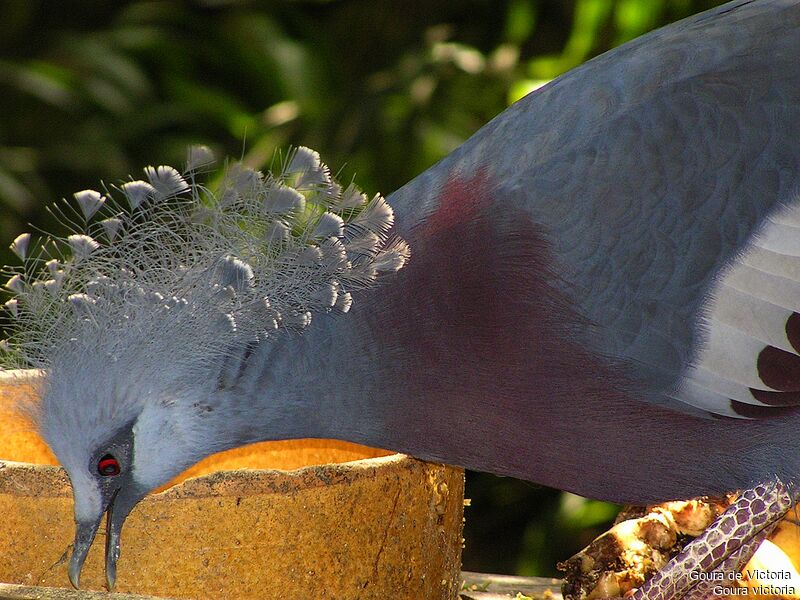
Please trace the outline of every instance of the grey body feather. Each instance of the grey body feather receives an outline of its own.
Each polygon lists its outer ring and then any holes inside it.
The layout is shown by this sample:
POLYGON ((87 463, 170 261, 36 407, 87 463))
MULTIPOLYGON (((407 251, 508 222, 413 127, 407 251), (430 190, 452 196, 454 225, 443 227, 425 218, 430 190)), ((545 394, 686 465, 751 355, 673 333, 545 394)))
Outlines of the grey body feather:
POLYGON ((783 205, 800 201, 800 68, 796 67, 800 44, 800 8, 796 1, 760 1, 731 3, 644 36, 591 61, 523 99, 496 118, 449 157, 389 197, 396 213, 398 231, 404 236, 433 207, 447 179, 486 168, 497 187, 497 211, 510 204, 519 206, 547 231, 568 294, 599 331, 591 342, 598 352, 630 360, 639 377, 652 383, 654 402, 676 381, 696 353, 698 320, 710 286, 722 269, 740 253, 768 214, 783 205))
MULTIPOLYGON (((285 398, 314 398, 314 413, 329 425, 319 433, 401 450, 418 456, 516 476, 595 497, 638 503, 729 490, 777 475, 789 480, 800 474, 799 415, 779 410, 758 419, 710 418, 715 411, 692 406, 682 395, 681 384, 706 339, 703 316, 717 280, 746 250, 770 214, 798 201, 800 170, 800 2, 783 0, 732 3, 643 37, 591 61, 516 103, 445 159, 388 198, 396 214, 396 230, 415 250, 415 257, 399 276, 401 283, 363 292, 350 317, 325 319, 300 338, 284 341, 281 381, 297 381, 293 386, 254 384, 250 393, 266 402, 277 388, 285 398), (426 220, 436 211, 449 181, 484 171, 491 182, 492 210, 497 216, 517 207, 542 229, 559 276, 553 281, 585 321, 568 332, 576 343, 625 373, 618 381, 604 381, 605 391, 582 393, 566 381, 599 377, 590 367, 548 373, 522 387, 509 380, 543 360, 535 342, 504 355, 499 349, 508 330, 493 330, 497 349, 492 366, 481 349, 455 348, 456 357, 436 365, 418 358, 419 347, 408 343, 407 330, 427 329, 447 340, 453 330, 441 327, 441 314, 414 298, 429 291, 405 285, 413 275, 426 220), (408 385, 411 378, 442 386, 450 405, 432 399, 423 386, 408 385), (310 371, 314 350, 334 344, 340 351, 322 353, 332 361, 310 371), (479 382, 468 378, 456 362, 486 374, 479 382), (380 320, 369 317, 370 306, 393 311, 380 320)), ((489 245, 463 248, 463 262, 497 250, 489 245)), ((442 276, 454 303, 471 293, 442 276)), ((503 310, 502 295, 484 305, 487 314, 503 310)), ((534 270, 541 266, 531 262, 517 267, 534 270)), ((472 323, 474 336, 486 333, 472 323)))

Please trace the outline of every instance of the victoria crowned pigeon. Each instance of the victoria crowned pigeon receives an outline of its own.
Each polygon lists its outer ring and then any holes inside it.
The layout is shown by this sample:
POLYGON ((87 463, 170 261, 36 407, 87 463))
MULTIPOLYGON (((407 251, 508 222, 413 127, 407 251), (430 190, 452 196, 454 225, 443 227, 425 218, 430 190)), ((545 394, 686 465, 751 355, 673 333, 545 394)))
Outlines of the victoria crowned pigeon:
POLYGON ((691 572, 730 568, 743 560, 790 504, 800 465, 800 0, 738 0, 634 40, 575 69, 517 102, 446 158, 385 200, 337 185, 314 152, 300 147, 269 175, 232 165, 217 189, 200 183, 206 152, 195 148, 183 173, 166 166, 146 169, 146 178, 100 192, 85 190, 60 212, 71 233, 36 244, 24 233, 11 245, 25 265, 11 272, 7 287, 16 295, 5 305, 19 325, 6 344, 11 363, 45 369, 41 404, 29 410, 68 474, 74 489, 77 530, 69 572, 74 585, 103 514, 107 513, 106 577, 113 586, 122 524, 141 497, 212 452, 262 440, 304 437, 337 438, 408 453, 416 457, 521 478, 595 498, 640 503, 746 489, 708 536, 698 539, 637 594, 662 599, 708 592, 691 572))

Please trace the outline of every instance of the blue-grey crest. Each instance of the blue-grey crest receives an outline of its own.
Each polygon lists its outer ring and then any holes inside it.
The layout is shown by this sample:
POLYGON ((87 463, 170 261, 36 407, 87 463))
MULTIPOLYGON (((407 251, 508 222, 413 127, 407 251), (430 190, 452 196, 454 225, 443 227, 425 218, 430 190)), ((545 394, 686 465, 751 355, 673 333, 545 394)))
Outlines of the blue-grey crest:
POLYGON ((352 184, 341 188, 315 152, 302 146, 291 152, 278 172, 265 174, 233 162, 213 189, 202 182, 214 158, 206 147, 192 147, 183 173, 170 166, 147 167, 144 179, 74 194, 74 198, 51 208, 69 232, 62 236, 21 234, 11 244, 23 266, 9 269, 6 286, 14 295, 5 305, 16 327, 4 344, 6 366, 42 369, 41 402, 24 407, 68 473, 73 486, 77 532, 68 574, 77 588, 80 570, 103 515, 107 513, 106 570, 110 589, 114 584, 121 526, 130 511, 142 497, 206 455, 263 437, 262 423, 291 435, 281 422, 288 408, 275 404, 273 417, 238 395, 249 361, 276 336, 300 334, 318 314, 349 312, 353 292, 376 284, 382 275, 400 270, 410 255, 404 240, 387 237, 393 221, 392 210, 380 194, 370 198, 352 184))

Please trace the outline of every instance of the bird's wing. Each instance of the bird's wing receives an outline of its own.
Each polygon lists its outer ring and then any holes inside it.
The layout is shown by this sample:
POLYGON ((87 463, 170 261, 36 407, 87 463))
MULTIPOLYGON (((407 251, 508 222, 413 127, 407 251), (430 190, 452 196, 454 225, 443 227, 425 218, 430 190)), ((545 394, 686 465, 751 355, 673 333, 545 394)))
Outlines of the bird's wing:
POLYGON ((768 0, 761 2, 735 2, 658 31, 587 63, 512 106, 444 161, 391 197, 401 233, 436 208, 437 192, 450 179, 485 170, 496 191, 498 212, 510 204, 523 209, 548 238, 565 293, 593 326, 584 345, 624 368, 642 389, 641 399, 677 409, 729 416, 761 417, 800 405, 800 361, 795 344, 800 286, 800 76, 800 4, 795 0, 768 0))
POLYGON ((682 377, 679 388, 671 394, 674 398, 716 414, 754 418, 779 415, 800 405, 800 282, 800 203, 796 202, 774 216, 767 218, 745 249, 721 274, 710 288, 700 324, 702 331, 696 356, 682 377))

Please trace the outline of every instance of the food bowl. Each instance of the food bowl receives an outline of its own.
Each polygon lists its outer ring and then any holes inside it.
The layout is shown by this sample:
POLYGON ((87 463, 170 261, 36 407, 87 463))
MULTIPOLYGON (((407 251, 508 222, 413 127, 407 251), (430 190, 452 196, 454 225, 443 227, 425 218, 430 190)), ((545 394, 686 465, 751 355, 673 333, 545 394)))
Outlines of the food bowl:
MULTIPOLYGON (((463 519, 463 470, 371 448, 330 440, 297 440, 256 444, 209 457, 177 478, 164 490, 147 496, 132 512, 123 528, 116 591, 174 598, 333 598, 454 599, 458 593, 463 519)), ((9 372, 0 376, 0 582, 34 586, 69 587, 67 568, 74 532, 71 488, 67 476, 45 444, 13 409, 15 398, 36 393, 36 372, 9 372)), ((102 527, 83 569, 81 586, 91 589, 104 589, 102 527)))

